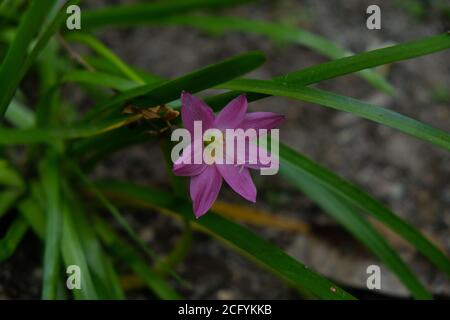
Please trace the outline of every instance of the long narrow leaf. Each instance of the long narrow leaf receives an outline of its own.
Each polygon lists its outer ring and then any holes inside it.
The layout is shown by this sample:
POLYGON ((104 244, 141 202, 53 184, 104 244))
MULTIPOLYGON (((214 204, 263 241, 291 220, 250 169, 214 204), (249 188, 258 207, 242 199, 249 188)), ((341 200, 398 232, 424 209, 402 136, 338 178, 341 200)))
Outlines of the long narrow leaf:
POLYGON ((129 5, 112 6, 104 8, 87 11, 83 14, 83 28, 89 29, 113 25, 118 26, 128 26, 133 25, 137 22, 144 22, 150 19, 158 19, 162 17, 199 9, 215 9, 250 2, 249 0, 168 0, 164 1, 159 1, 151 3, 145 3, 129 5))
POLYGON ((12 223, 7 231, 5 235, 0 241, 0 262, 4 261, 10 257, 15 251, 20 242, 25 235, 28 229, 28 225, 24 218, 19 215, 12 223))
POLYGON ((124 116, 122 115, 110 120, 93 124, 79 125, 78 124, 73 126, 53 128, 53 127, 40 128, 20 129, 0 128, 0 145, 30 144, 54 142, 55 141, 61 141, 69 139, 82 138, 98 135, 124 126, 136 120, 138 118, 131 116, 124 116))
POLYGON ((314 66, 298 71, 290 73, 277 79, 287 82, 305 85, 315 83, 347 74, 374 67, 413 58, 430 54, 450 48, 450 34, 446 33, 439 35, 429 37, 388 47, 365 52, 314 66))
POLYGON ((68 0, 61 8, 57 14, 50 23, 49 22, 44 31, 41 34, 38 40, 32 49, 25 62, 21 68, 21 77, 23 77, 32 64, 42 51, 48 43, 50 39, 59 28, 60 26, 67 17, 66 8, 72 5, 78 4, 81 0, 68 0))
POLYGON ((72 82, 100 86, 108 88, 115 89, 121 91, 125 91, 139 86, 139 84, 133 81, 132 81, 113 75, 99 72, 81 71, 74 71, 65 74, 62 81, 67 82, 72 82))
MULTIPOLYGON (((191 26, 205 30, 214 32, 237 31, 254 33, 266 36, 275 40, 302 45, 332 59, 337 59, 351 55, 351 53, 328 39, 296 27, 271 22, 223 16, 191 15, 182 15, 178 16, 170 16, 165 18, 154 20, 150 19, 143 23, 157 24, 182 25, 191 26)), ((362 77, 375 87, 391 95, 395 93, 395 91, 391 84, 379 74, 369 70, 364 70, 359 72, 362 77)))
MULTIPOLYGON (((426 55, 445 50, 450 48, 450 34, 446 33, 396 45, 385 48, 369 51, 327 62, 310 67, 297 71, 292 72, 274 79, 286 83, 300 85, 304 86, 352 73, 382 65, 426 55)), ((208 99, 208 104, 217 110, 224 106, 226 103, 239 94, 239 92, 227 92, 208 99)), ((267 97, 269 95, 263 94, 252 94, 248 96, 248 100, 252 101, 267 97)))
POLYGON ((120 284, 119 278, 114 268, 110 258, 106 254, 103 249, 99 240, 96 236, 90 219, 88 219, 88 215, 93 213, 88 212, 82 202, 65 181, 64 184, 64 193, 72 212, 76 212, 76 218, 73 222, 78 234, 81 245, 83 249, 96 290, 100 299, 124 299, 125 296, 120 284))
POLYGON ((284 145, 280 144, 280 166, 287 164, 294 167, 317 180, 323 185, 351 203, 351 204, 372 216, 394 231, 410 243, 420 252, 450 277, 450 262, 449 258, 427 239, 415 228, 397 216, 390 210, 373 198, 353 185, 337 176, 294 150, 284 145))
POLYGON ((40 1, 32 1, 21 21, 13 42, 9 48, 7 53, 0 67, 0 119, 2 119, 13 96, 22 78, 21 69, 20 69, 26 58, 28 49, 32 40, 45 19, 47 14, 54 2, 53 0, 44 0, 40 1))
POLYGON ((44 239, 45 235, 45 215, 42 209, 37 201, 31 196, 23 200, 18 204, 18 209, 21 215, 27 222, 30 226, 34 232, 40 239, 44 239))
POLYGON ((96 185, 103 192, 114 197, 115 200, 123 199, 129 203, 159 208, 176 213, 195 224, 203 230, 231 245, 240 252, 260 263, 281 278, 287 281, 302 292, 323 299, 352 299, 353 297, 326 279, 315 273, 268 242, 260 238, 250 231, 222 217, 211 212, 200 219, 195 219, 190 205, 187 201, 174 197, 169 194, 148 188, 122 182, 110 181, 96 185))
POLYGON ((71 211, 66 204, 63 209, 64 220, 62 238, 61 237, 60 247, 66 268, 67 266, 75 265, 79 267, 82 273, 81 289, 74 289, 73 293, 76 299, 86 299, 90 300, 99 298, 99 296, 95 286, 86 256, 82 245, 81 240, 75 225, 75 213, 71 211))
POLYGON ((95 227, 100 237, 115 255, 125 263, 130 266, 133 271, 142 278, 150 289, 157 294, 160 298, 165 299, 174 300, 182 297, 163 280, 149 265, 145 260, 141 258, 139 254, 133 247, 129 245, 116 234, 104 221, 99 218, 97 218, 95 222, 95 227))
POLYGON ((402 259, 377 232, 362 214, 352 206, 349 202, 325 187, 315 180, 297 168, 285 162, 280 169, 280 173, 294 185, 300 189, 310 198, 314 201, 326 212, 342 225, 354 236, 385 263, 386 266, 391 269, 409 290, 414 297, 418 299, 429 299, 432 297, 423 286, 402 259))
POLYGON ((23 129, 32 127, 35 122, 35 117, 33 112, 25 106, 15 99, 14 98, 11 102, 5 115, 5 118, 12 124, 16 127, 23 129))
POLYGON ((79 33, 69 33, 65 38, 70 41, 74 41, 82 43, 88 46, 95 51, 102 57, 108 61, 118 69, 122 74, 130 79, 130 80, 142 85, 146 83, 135 71, 124 62, 114 53, 102 43, 94 37, 88 34, 77 32, 79 33))
POLYGON ((55 153, 50 151, 41 164, 40 171, 41 169, 42 185, 45 196, 47 217, 46 222, 44 261, 43 282, 43 288, 42 295, 43 299, 56 299, 57 295, 57 287, 60 280, 59 276, 60 272, 60 252, 59 248, 62 230, 62 216, 60 186, 60 181, 59 162, 58 157, 55 153))
POLYGON ((238 77, 260 66, 265 60, 264 55, 258 52, 248 52, 225 60, 198 70, 162 84, 150 84, 126 91, 119 94, 105 103, 92 109, 87 115, 85 120, 92 119, 107 110, 117 109, 127 102, 137 106, 148 107, 154 106, 170 102, 179 98, 180 95, 183 90, 194 93, 207 89, 238 77))
POLYGON ((348 112, 360 117, 388 126, 420 139, 431 143, 449 151, 450 151, 450 134, 418 121, 387 109, 351 98, 320 90, 291 84, 278 81, 272 81, 248 79, 237 79, 221 85, 220 87, 229 89, 267 94, 302 100, 307 102, 314 103, 342 111, 348 112))

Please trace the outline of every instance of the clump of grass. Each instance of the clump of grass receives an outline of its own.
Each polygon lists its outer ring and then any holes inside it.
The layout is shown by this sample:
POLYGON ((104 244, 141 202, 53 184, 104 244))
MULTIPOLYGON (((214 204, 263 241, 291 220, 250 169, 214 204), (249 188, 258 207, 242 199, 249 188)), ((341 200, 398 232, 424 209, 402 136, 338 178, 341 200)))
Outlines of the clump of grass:
MULTIPOLYGON (((43 268, 42 299, 63 299, 68 297, 63 272, 67 266, 77 265, 83 270, 83 290, 71 292, 76 299, 123 299, 126 295, 116 266, 119 261, 160 299, 177 299, 182 297, 171 287, 168 277, 183 282, 174 270, 190 248, 193 229, 209 234, 259 263, 298 290, 300 294, 321 299, 353 299, 353 296, 233 220, 248 217, 237 212, 230 218, 214 213, 214 208, 201 219, 195 219, 183 181, 171 175, 169 179, 174 191, 170 193, 128 181, 91 181, 88 173, 111 153, 153 139, 159 139, 164 153, 170 142, 167 128, 179 124, 179 118, 143 117, 143 110, 165 105, 176 111, 180 106, 179 98, 183 90, 196 93, 213 88, 227 89, 226 93, 206 97, 207 102, 217 112, 230 100, 244 92, 250 102, 275 96, 304 101, 355 115, 395 129, 450 152, 450 135, 446 132, 388 109, 334 93, 313 88, 308 85, 356 72, 378 89, 393 94, 393 86, 370 68, 430 54, 450 48, 450 35, 442 34, 354 55, 328 40, 307 31, 263 21, 253 21, 207 14, 193 15, 191 11, 233 5, 243 1, 223 0, 219 1, 185 0, 108 7, 84 13, 82 32, 68 32, 63 25, 66 7, 79 1, 69 1, 53 15, 48 14, 57 6, 53 0, 31 1, 25 11, 17 9, 12 0, 0 7, 0 15, 9 17, 0 27, 0 34, 13 30, 14 38, 3 37, 0 71, 0 146, 2 153, 0 164, 0 219, 7 215, 13 217, 0 241, 0 261, 6 260, 18 250, 18 245, 28 232, 34 233, 43 243, 43 268), (265 56, 258 52, 246 52, 170 80, 139 70, 123 61, 90 32, 98 27, 172 25, 186 25, 217 32, 235 31, 257 33, 295 45, 303 45, 335 60, 267 80, 240 78, 264 64, 265 56), (149 208, 182 220, 185 231, 168 257, 160 257, 143 242, 121 214, 121 207, 149 208), (69 82, 77 85, 98 102, 85 113, 63 97, 62 86, 69 82), (23 97, 21 82, 32 68, 38 72, 38 101, 33 109, 23 97), (22 161, 10 158, 8 150, 19 146, 25 151, 22 161), (81 43, 91 50, 90 54, 82 55, 72 49, 72 43, 81 43), (100 211, 109 212, 127 235, 122 235, 100 211)), ((450 259, 416 229, 366 192, 283 143, 280 147, 281 174, 346 229, 396 274, 415 299, 430 299, 431 295, 400 256, 373 226, 367 215, 372 216, 405 240, 444 273, 450 276, 450 259)), ((251 220, 257 219, 258 212, 251 212, 251 220)), ((265 213, 260 220, 271 219, 265 213)))

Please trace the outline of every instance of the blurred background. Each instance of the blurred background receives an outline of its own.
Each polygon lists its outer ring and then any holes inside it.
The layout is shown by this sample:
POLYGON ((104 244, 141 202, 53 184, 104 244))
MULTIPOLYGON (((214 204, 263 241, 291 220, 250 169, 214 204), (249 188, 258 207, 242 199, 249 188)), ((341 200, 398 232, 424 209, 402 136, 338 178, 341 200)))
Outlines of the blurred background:
MULTIPOLYGON (((445 151, 390 129, 344 113, 292 100, 271 97, 251 104, 251 110, 269 110, 286 115, 287 119, 280 129, 281 140, 364 189, 432 239, 444 251, 450 254, 450 162, 445 151)), ((299 228, 242 221, 250 228, 315 270, 350 290, 360 290, 363 297, 373 298, 382 297, 404 298, 408 293, 395 277, 341 227, 306 197, 277 176, 262 177, 255 174, 254 178, 258 188, 257 202, 253 209, 296 221, 299 228), (382 270, 382 291, 366 292, 367 265, 380 265, 382 270)), ((346 49, 356 53, 441 33, 449 29, 449 12, 435 1, 391 0, 282 0, 278 1, 259 1, 214 12, 225 15, 278 22, 295 26, 325 37, 346 49), (366 8, 372 4, 380 5, 382 14, 382 30, 366 29, 366 8)), ((238 32, 208 33, 189 27, 163 26, 118 29, 110 28, 98 32, 102 41, 129 64, 167 78, 172 78, 236 54, 251 50, 264 51, 268 62, 249 76, 266 79, 327 61, 326 57, 300 45, 275 42, 267 37, 238 32)), ((450 56, 448 51, 378 68, 396 89, 396 96, 390 96, 376 90, 359 77, 351 75, 320 83, 320 88, 384 106, 450 132, 450 56)), ((298 298, 298 294, 269 273, 253 264, 206 235, 195 233, 192 246, 186 259, 177 266, 176 271, 188 284, 173 283, 182 294, 191 299, 279 299, 298 298)), ((169 190, 163 157, 156 141, 123 150, 111 156, 94 170, 94 178, 114 177, 157 186, 169 190)), ((13 257, 2 264, 0 271, 0 299, 39 298, 41 287, 41 253, 38 242, 29 234, 13 257)), ((165 254, 172 248, 182 229, 176 221, 152 211, 124 211, 127 220, 158 253, 165 254)), ((381 225, 377 228, 393 245, 434 294, 444 298, 450 297, 450 280, 438 272, 417 253, 381 225)), ((152 298, 151 294, 132 276, 122 278, 130 298, 152 298)), ((76 86, 66 85, 66 93, 79 107, 92 105, 76 86)), ((86 0, 80 5, 81 10, 134 1, 86 0)), ((250 206, 227 187, 222 189, 220 199, 238 205, 250 206)), ((31 91, 33 79, 26 79, 31 91)), ((450 1, 440 1, 448 6, 450 1)))

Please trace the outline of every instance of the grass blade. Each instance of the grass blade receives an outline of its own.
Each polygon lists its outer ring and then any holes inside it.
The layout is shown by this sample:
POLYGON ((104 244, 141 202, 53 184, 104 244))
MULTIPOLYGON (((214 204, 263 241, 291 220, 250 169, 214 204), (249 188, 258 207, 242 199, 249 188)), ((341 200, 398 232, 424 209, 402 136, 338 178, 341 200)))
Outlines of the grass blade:
MULTIPOLYGON (((83 55, 83 59, 97 71, 117 76, 121 76, 122 75, 112 63, 104 59, 98 57, 87 55, 83 55)), ((164 80, 163 78, 154 74, 151 74, 145 71, 143 71, 132 66, 130 66, 135 73, 139 75, 139 77, 143 79, 147 84, 159 82, 163 82, 164 80)))
POLYGON ((0 193, 0 218, 4 215, 13 207, 16 202, 16 201, 20 196, 22 194, 22 190, 13 189, 10 189, 6 190, 1 190, 0 193))
MULTIPOLYGON (((429 37, 384 48, 361 53, 320 64, 281 76, 273 79, 284 83, 293 84, 304 86, 352 73, 386 64, 426 55, 445 50, 450 48, 450 34, 446 33, 440 35, 429 37)), ((218 95, 207 100, 209 105, 218 110, 234 97, 241 93, 236 91, 218 95)), ((269 96, 265 94, 248 94, 248 101, 254 101, 269 96)))
POLYGON ((352 299, 352 296, 321 276, 313 272, 268 242, 260 238, 248 230, 222 217, 211 212, 200 219, 195 219, 189 202, 160 191, 123 182, 108 181, 104 183, 98 183, 97 187, 103 192, 117 200, 121 200, 132 205, 152 207, 176 213, 187 219, 206 232, 224 241, 240 252, 261 264, 305 294, 324 299, 352 299))
POLYGON ((43 276, 43 284, 42 299, 56 299, 60 271, 60 246, 62 227, 62 211, 61 206, 62 204, 60 190, 60 177, 58 156, 50 150, 46 158, 42 161, 40 167, 42 183, 42 187, 45 195, 46 209, 47 218, 46 221, 44 261, 43 276))
POLYGON ((119 91, 124 91, 138 87, 140 85, 137 83, 120 77, 105 73, 76 70, 65 74, 62 81, 67 82, 72 82, 100 86, 108 88, 115 89, 119 91))
POLYGON ((70 33, 66 36, 66 40, 78 42, 82 43, 86 45, 92 49, 103 58, 108 61, 119 70, 122 74, 130 79, 130 80, 142 85, 146 83, 135 71, 124 62, 114 53, 102 43, 92 36, 88 34, 78 32, 76 33, 70 33))
POLYGON ((44 30, 36 43, 33 47, 24 64, 21 70, 21 76, 23 77, 34 61, 39 55, 42 50, 44 49, 55 32, 57 32, 60 26, 67 17, 66 8, 72 5, 78 4, 81 0, 68 0, 62 7, 51 22, 47 26, 45 30, 44 30))
POLYGON ((110 259, 105 253, 98 239, 92 226, 92 220, 87 217, 88 212, 82 202, 64 180, 64 193, 71 210, 71 212, 76 212, 76 219, 73 220, 74 226, 78 233, 81 246, 82 246, 92 279, 98 294, 99 299, 124 299, 125 297, 120 284, 119 278, 112 264, 110 259))
POLYGON ((10 104, 5 115, 5 117, 10 123, 16 127, 23 129, 32 127, 35 123, 35 117, 33 112, 28 108, 15 99, 13 99, 10 104))
POLYGON ((116 207, 104 196, 82 172, 73 162, 72 164, 74 171, 80 179, 99 201, 103 205, 107 211, 109 211, 114 218, 126 232, 147 255, 152 259, 158 260, 158 258, 155 252, 154 252, 142 241, 137 233, 136 233, 116 207))
POLYGON ((26 186, 19 172, 7 161, 3 159, 0 159, 0 185, 11 187, 15 189, 22 189, 26 186))
POLYGON ((280 172, 284 177, 301 190, 310 198, 315 202, 326 212, 339 223, 345 227, 350 233, 378 257, 387 267, 391 269, 409 290, 413 297, 417 299, 431 299, 432 297, 401 258, 377 232, 367 220, 366 218, 347 201, 322 185, 313 178, 287 163, 283 163, 280 172))
POLYGON ((150 289, 162 299, 174 300, 181 299, 181 296, 174 290, 154 271, 151 268, 145 260, 141 258, 138 252, 124 241, 103 221, 97 217, 95 221, 95 227, 101 239, 115 255, 125 263, 129 265, 132 270, 141 278, 142 278, 150 289))
POLYGON ((38 128, 22 129, 0 128, 0 145, 32 144, 41 143, 47 143, 50 141, 61 141, 70 139, 91 137, 122 127, 138 119, 137 117, 122 115, 110 120, 93 124, 68 126, 69 127, 54 127, 38 128))
POLYGON ((38 202, 31 196, 19 202, 18 209, 21 215, 25 219, 32 229, 37 236, 42 240, 45 236, 45 215, 43 211, 38 202))
POLYGON ((53 0, 44 0, 40 1, 32 1, 21 21, 14 39, 8 50, 6 55, 0 67, 0 119, 2 119, 13 96, 23 76, 20 71, 22 66, 26 59, 29 46, 40 27, 45 20, 46 16, 54 2, 53 0))
MULTIPOLYGON (((235 17, 196 15, 184 15, 180 16, 171 16, 156 20, 147 20, 145 23, 155 24, 191 26, 215 33, 227 31, 237 31, 253 33, 266 36, 276 41, 280 41, 304 46, 325 56, 332 59, 337 59, 351 55, 351 52, 347 51, 326 38, 319 36, 305 30, 302 30, 297 27, 263 21, 244 19, 235 17)), ((379 74, 371 70, 364 70, 359 72, 361 77, 377 88, 391 95, 395 94, 395 91, 391 84, 379 74)))
POLYGON ((0 262, 4 261, 10 257, 15 251, 20 242, 25 235, 28 229, 28 225, 26 221, 19 215, 12 223, 7 231, 5 236, 0 240, 0 262))
POLYGON ((107 110, 120 108, 123 104, 127 102, 137 106, 142 106, 149 107, 167 103, 180 98, 180 95, 183 90, 194 93, 207 89, 238 77, 260 66, 265 61, 264 54, 257 52, 248 52, 225 60, 216 64, 211 65, 162 84, 150 84, 126 91, 119 94, 105 103, 93 108, 86 116, 85 120, 93 119, 107 110))
POLYGON ((175 14, 184 13, 194 10, 203 9, 216 9, 229 6, 237 5, 251 1, 247 0, 171 0, 169 1, 159 1, 151 3, 115 6, 111 6, 99 9, 87 11, 83 13, 83 28, 89 29, 108 26, 112 25, 117 26, 128 26, 133 25, 137 22, 144 22, 153 19, 158 19, 162 17, 175 14))
POLYGON ((77 265, 82 271, 82 275, 81 290, 73 290, 73 293, 76 299, 88 299, 86 300, 100 299, 94 284, 91 272, 77 229, 75 225, 75 219, 74 214, 66 204, 63 208, 64 221, 61 242, 59 243, 64 261, 66 267, 73 265, 77 265))
POLYGON ((432 127, 428 125, 390 110, 354 99, 321 90, 289 84, 277 81, 273 81, 246 79, 237 79, 227 83, 223 84, 219 87, 229 89, 267 94, 297 99, 308 102, 318 104, 338 110, 348 112, 360 117, 388 126, 415 137, 422 140, 429 142, 450 152, 450 135, 444 131, 432 127))
POLYGON ((320 166, 313 161, 300 154, 287 146, 280 144, 280 166, 287 164, 294 167, 320 182, 324 186, 331 190, 356 207, 377 219, 407 241, 439 268, 450 276, 450 262, 449 258, 427 239, 415 228, 397 216, 390 210, 373 198, 353 185, 337 176, 333 173, 320 166))
POLYGON ((430 54, 450 48, 450 34, 447 33, 438 35, 379 49, 374 50, 339 59, 314 66, 295 72, 290 73, 278 79, 284 82, 294 83, 304 85, 315 83, 347 74, 374 67, 413 58, 430 54))

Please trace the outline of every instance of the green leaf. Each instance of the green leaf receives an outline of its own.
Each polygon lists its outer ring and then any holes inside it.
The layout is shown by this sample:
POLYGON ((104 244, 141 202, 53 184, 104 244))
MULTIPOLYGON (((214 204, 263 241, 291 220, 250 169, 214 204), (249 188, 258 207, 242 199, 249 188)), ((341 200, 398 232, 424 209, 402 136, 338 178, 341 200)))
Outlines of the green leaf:
POLYGON ((32 49, 21 69, 21 77, 23 77, 30 67, 34 61, 39 55, 46 46, 51 38, 54 34, 59 28, 62 23, 67 19, 67 15, 66 10, 70 5, 78 4, 80 0, 68 0, 61 8, 54 18, 48 24, 45 29, 41 34, 38 40, 32 49))
POLYGON ((321 184, 331 190, 356 207, 377 219, 406 240, 433 263, 448 275, 450 276, 450 262, 449 258, 427 239, 415 228, 397 216, 390 210, 373 198, 358 188, 317 164, 313 161, 300 154, 287 146, 280 144, 280 166, 287 164, 294 167, 315 179, 321 184))
POLYGON ((158 259, 156 253, 151 250, 133 229, 129 224, 124 217, 120 212, 94 185, 84 174, 78 167, 75 163, 72 162, 71 165, 74 171, 79 178, 93 194, 105 208, 113 217, 126 232, 136 243, 150 258, 154 259, 158 259))
POLYGON ((74 33, 70 33, 65 37, 69 41, 73 41, 82 43, 88 46, 96 52, 103 58, 110 62, 114 66, 125 76, 136 83, 141 85, 146 83, 135 71, 124 62, 113 52, 94 37, 88 34, 78 32, 74 33))
POLYGON ((88 158, 87 163, 83 164, 83 168, 86 164, 89 168, 104 157, 104 156, 122 148, 127 148, 138 143, 149 141, 150 137, 146 132, 146 127, 135 128, 123 127, 115 130, 109 131, 107 133, 87 139, 76 141, 68 151, 68 154, 72 157, 79 157, 88 158))
MULTIPOLYGON (((63 213, 64 219, 62 236, 60 246, 66 268, 71 265, 77 265, 82 272, 82 290, 73 290, 73 293, 76 299, 80 299, 95 300, 100 298, 97 292, 85 253, 83 249, 82 241, 75 224, 75 215, 66 204, 63 207, 63 213)), ((47 237, 45 242, 48 242, 47 237)))
POLYGON ((60 123, 61 119, 58 119, 62 108, 62 100, 60 96, 61 85, 57 84, 61 76, 60 68, 61 60, 58 55, 59 54, 56 41, 50 41, 46 48, 42 51, 40 56, 36 62, 36 69, 38 77, 39 89, 39 94, 35 109, 36 111, 36 127, 43 127, 53 125, 56 123, 60 123))
POLYGON ((43 282, 42 299, 56 299, 58 284, 61 279, 59 278, 60 270, 60 245, 62 229, 62 206, 60 184, 59 158, 55 152, 49 151, 46 157, 40 164, 40 171, 44 193, 46 206, 46 222, 44 259, 43 278, 43 282))
MULTIPOLYGON (((316 65, 275 78, 275 80, 290 84, 295 84, 300 86, 304 86, 352 73, 382 65, 426 55, 450 48, 450 34, 445 34, 429 37, 384 48, 361 53, 316 65)), ((217 95, 211 98, 207 99, 208 104, 216 110, 222 107, 234 97, 240 94, 238 92, 228 92, 228 93, 217 95)), ((269 96, 264 94, 249 94, 247 97, 249 101, 254 101, 269 96)))
POLYGON ((302 171, 286 162, 280 168, 280 172, 286 179, 290 181, 307 195, 311 199, 318 204, 321 208, 342 225, 357 239, 378 257, 387 267, 391 269, 408 289, 415 298, 420 299, 429 299, 433 297, 427 291, 401 258, 372 226, 362 214, 352 205, 346 200, 332 191, 323 186, 318 181, 302 171))
POLYGON ((294 83, 304 85, 315 83, 347 74, 374 67, 426 55, 450 48, 450 34, 446 33, 440 35, 429 37, 384 48, 374 50, 339 59, 314 66, 295 72, 290 73, 283 77, 277 79, 285 82, 294 83))
POLYGON ((20 242, 25 235, 28 229, 28 225, 26 221, 20 216, 14 220, 7 231, 5 236, 0 240, 0 262, 4 261, 10 257, 15 251, 20 242))
POLYGON ((7 161, 3 159, 0 159, 0 185, 11 187, 14 189, 23 189, 25 185, 25 184, 19 172, 7 161))
MULTIPOLYGON (((123 295, 119 285, 118 280, 112 265, 108 258, 99 246, 98 239, 93 237, 93 231, 89 225, 86 225, 86 219, 81 209, 76 211, 77 217, 73 220, 66 203, 71 202, 71 206, 74 207, 72 201, 65 202, 62 215, 69 216, 70 221, 64 219, 64 232, 68 231, 70 234, 64 234, 61 240, 61 248, 66 267, 74 264, 82 267, 82 290, 74 290, 75 297, 78 299, 91 299, 95 298, 112 299, 122 299, 123 295), (95 292, 93 288, 94 283, 95 278, 95 292), (98 289, 100 294, 95 293, 98 289), (65 250, 72 250, 66 253, 65 250)), ((45 215, 40 205, 39 196, 33 191, 37 191, 35 182, 32 183, 33 194, 21 202, 18 207, 21 214, 25 219, 39 238, 45 242, 45 215)), ((65 195, 69 195, 69 189, 65 188, 65 195)))
POLYGON ((1 190, 0 193, 0 218, 10 210, 14 205, 16 201, 20 196, 22 194, 22 190, 14 189, 8 189, 6 190, 1 190))
POLYGON ((35 1, 31 2, 22 19, 14 39, 8 50, 6 55, 0 67, 0 119, 2 119, 13 96, 23 76, 20 71, 26 59, 29 46, 38 31, 45 20, 47 14, 54 2, 53 0, 44 0, 40 1, 35 1))
MULTIPOLYGON (((235 31, 248 32, 266 36, 274 40, 302 45, 332 59, 337 59, 351 55, 351 53, 328 39, 296 27, 264 21, 252 20, 235 17, 196 15, 183 15, 179 16, 168 16, 170 17, 154 20, 148 20, 142 23, 159 24, 168 24, 185 25, 194 27, 213 32, 235 31)), ((370 70, 364 70, 359 72, 362 77, 375 87, 389 94, 393 95, 395 91, 391 84, 379 74, 370 70)), ((141 23, 138 20, 137 24, 141 23)))
POLYGON ((258 52, 249 52, 225 60, 216 64, 211 65, 162 84, 150 84, 126 91, 119 94, 105 103, 93 108, 87 115, 85 120, 93 119, 105 111, 113 109, 114 110, 120 108, 123 104, 127 102, 137 106, 146 107, 156 106, 170 102, 179 98, 183 90, 194 93, 204 90, 242 75, 258 67, 263 63, 265 59, 263 54, 258 52))
POLYGON ((88 212, 84 205, 82 200, 75 194, 66 181, 64 181, 64 193, 71 211, 76 213, 76 219, 72 220, 79 236, 79 240, 83 250, 95 288, 98 294, 99 299, 124 299, 125 296, 120 284, 119 278, 110 259, 105 253, 95 232, 92 225, 92 219, 88 219, 88 214, 92 214, 92 212, 88 212))
POLYGON ((246 79, 237 79, 230 82, 220 85, 221 88, 260 93, 291 98, 322 105, 328 107, 341 111, 348 112, 360 117, 394 128, 417 138, 431 143, 449 151, 450 151, 450 135, 444 131, 438 129, 390 110, 351 98, 320 90, 291 84, 278 81, 273 81, 246 79))
POLYGON ((0 128, 0 145, 31 144, 42 143, 46 143, 70 139, 90 137, 116 129, 126 125, 135 120, 133 117, 122 115, 109 120, 93 124, 68 126, 66 127, 54 127, 38 128, 22 129, 0 128))
POLYGON ((133 247, 129 245, 114 232, 104 221, 97 217, 95 221, 95 227, 100 237, 112 252, 133 270, 147 285, 150 289, 162 299, 168 299, 170 300, 181 299, 181 296, 164 281, 149 265, 145 260, 141 258, 139 254, 133 247))
POLYGON ((32 127, 35 123, 35 117, 33 112, 24 105, 20 103, 17 99, 13 99, 10 104, 5 115, 5 117, 10 123, 16 127, 23 129, 32 127))
MULTIPOLYGON (((105 59, 88 55, 84 55, 82 58, 98 72, 110 74, 117 76, 121 76, 122 74, 111 62, 105 59)), ((143 79, 147 84, 165 81, 162 77, 141 70, 134 67, 130 66, 135 73, 139 75, 139 77, 143 79)))
POLYGON ((39 203, 33 196, 29 196, 23 200, 18 204, 18 208, 20 213, 31 227, 36 235, 43 240, 45 236, 45 215, 39 203))
POLYGON ((109 74, 98 72, 83 71, 77 70, 65 74, 62 81, 67 82, 72 82, 100 86, 115 89, 121 91, 125 91, 139 86, 139 84, 133 81, 128 80, 121 77, 116 76, 109 74))
MULTIPOLYGON (((78 177, 93 194, 105 208, 113 217, 126 232, 128 235, 148 257, 152 259, 156 262, 159 262, 160 260, 158 256, 139 236, 129 224, 121 213, 94 185, 84 174, 78 166, 73 162, 71 162, 71 166, 73 170, 78 177)), ((180 277, 172 270, 170 270, 170 274, 179 281, 181 281, 180 277)))
POLYGON ((83 29, 89 29, 113 25, 118 26, 128 26, 136 24, 138 22, 144 22, 153 19, 158 19, 165 16, 182 13, 186 13, 193 10, 202 9, 217 9, 223 7, 235 5, 250 2, 249 0, 167 0, 149 3, 145 3, 129 5, 111 6, 99 9, 83 11, 83 20, 82 25, 83 29))
POLYGON ((252 259, 258 262, 305 294, 324 299, 352 299, 353 297, 326 279, 315 273, 268 242, 260 238, 250 231, 222 217, 211 212, 200 219, 195 219, 189 202, 160 191, 123 182, 109 181, 96 184, 102 192, 112 197, 117 201, 122 200, 131 205, 155 207, 178 214, 183 218, 189 220, 204 231, 218 238, 252 259))

